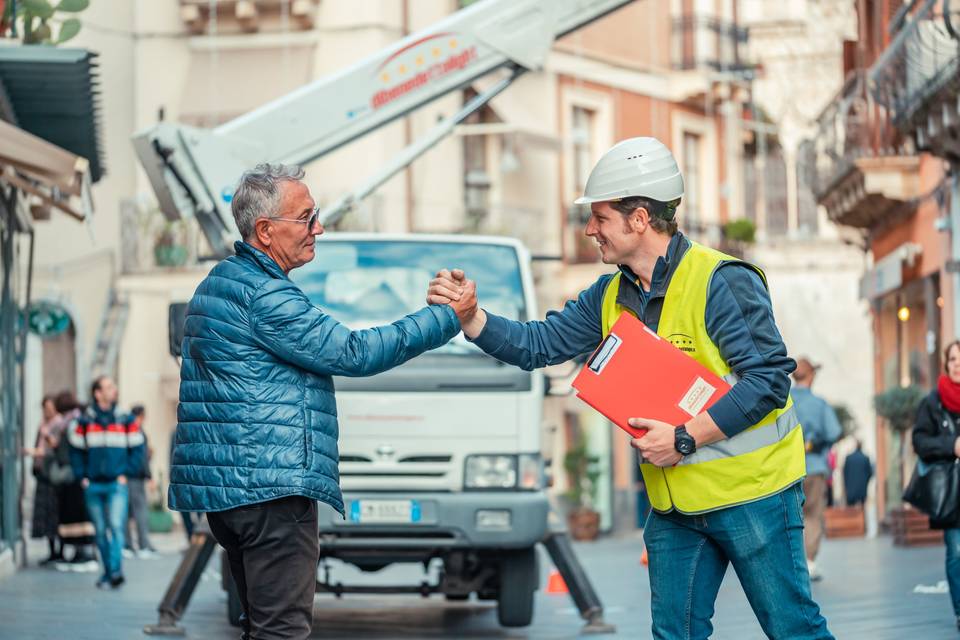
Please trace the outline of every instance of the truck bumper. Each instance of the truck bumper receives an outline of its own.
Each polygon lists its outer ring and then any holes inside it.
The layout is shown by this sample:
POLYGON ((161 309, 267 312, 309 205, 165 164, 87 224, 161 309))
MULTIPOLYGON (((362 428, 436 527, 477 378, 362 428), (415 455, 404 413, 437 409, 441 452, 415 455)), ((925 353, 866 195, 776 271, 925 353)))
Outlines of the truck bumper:
POLYGON ((321 510, 320 523, 321 547, 343 549, 399 549, 448 548, 452 549, 501 548, 527 548, 542 540, 547 532, 548 502, 544 492, 502 492, 420 493, 394 495, 359 493, 344 493, 346 520, 341 519, 333 510, 321 510), (364 522, 363 502, 414 501, 415 521, 395 523, 364 522))

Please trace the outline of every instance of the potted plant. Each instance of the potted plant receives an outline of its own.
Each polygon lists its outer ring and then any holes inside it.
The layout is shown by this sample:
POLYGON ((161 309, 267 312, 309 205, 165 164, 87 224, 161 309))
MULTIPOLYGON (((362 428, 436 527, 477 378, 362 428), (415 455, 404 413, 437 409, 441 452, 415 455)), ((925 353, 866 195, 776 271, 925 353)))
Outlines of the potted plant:
POLYGON ((17 2, 0 2, 0 37, 4 37, 13 27, 18 26, 18 31, 21 35, 23 44, 53 46, 62 44, 76 36, 81 28, 81 21, 75 16, 89 7, 89 0, 61 0, 55 3, 50 0, 21 0, 17 2))
POLYGON ((594 540, 599 532, 599 513, 594 509, 597 481, 600 475, 599 458, 589 453, 585 436, 581 433, 573 446, 569 448, 564 459, 564 464, 569 486, 565 496, 571 505, 567 518, 569 531, 574 540, 594 540))
POLYGON ((930 532, 927 517, 914 509, 906 507, 901 503, 904 473, 904 442, 914 422, 918 406, 926 394, 916 384, 905 387, 894 387, 875 395, 874 404, 878 416, 884 419, 892 435, 891 458, 894 463, 887 478, 886 493, 888 504, 897 505, 889 510, 891 527, 894 535, 894 544, 908 546, 939 541, 939 532, 930 532))
POLYGON ((721 241, 721 248, 728 253, 737 256, 741 256, 747 248, 755 242, 756 230, 755 224, 750 220, 746 218, 739 218, 726 222, 722 227, 721 232, 722 236, 721 241))
POLYGON ((168 221, 164 225, 154 244, 154 255, 157 267, 179 267, 185 265, 187 258, 187 248, 183 239, 183 227, 181 223, 168 221))

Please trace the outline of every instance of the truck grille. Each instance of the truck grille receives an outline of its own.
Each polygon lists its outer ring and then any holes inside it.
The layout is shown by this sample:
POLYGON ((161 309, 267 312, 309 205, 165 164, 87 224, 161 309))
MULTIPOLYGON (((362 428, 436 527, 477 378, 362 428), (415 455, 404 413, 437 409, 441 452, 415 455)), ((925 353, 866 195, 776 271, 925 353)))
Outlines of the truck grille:
POLYGON ((375 490, 384 491, 450 491, 454 482, 459 483, 459 473, 453 474, 452 455, 415 455, 401 456, 395 459, 377 459, 361 454, 346 453, 340 457, 341 466, 340 473, 343 489, 350 491, 375 490))

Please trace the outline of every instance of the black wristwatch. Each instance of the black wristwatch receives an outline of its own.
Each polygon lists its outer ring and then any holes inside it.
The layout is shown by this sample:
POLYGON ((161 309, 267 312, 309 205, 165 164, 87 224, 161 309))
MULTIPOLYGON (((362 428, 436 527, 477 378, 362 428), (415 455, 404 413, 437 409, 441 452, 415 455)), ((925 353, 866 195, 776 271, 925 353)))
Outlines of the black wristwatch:
POLYGON ((684 424, 675 428, 675 450, 684 456, 690 455, 696 451, 696 441, 687 431, 684 424))

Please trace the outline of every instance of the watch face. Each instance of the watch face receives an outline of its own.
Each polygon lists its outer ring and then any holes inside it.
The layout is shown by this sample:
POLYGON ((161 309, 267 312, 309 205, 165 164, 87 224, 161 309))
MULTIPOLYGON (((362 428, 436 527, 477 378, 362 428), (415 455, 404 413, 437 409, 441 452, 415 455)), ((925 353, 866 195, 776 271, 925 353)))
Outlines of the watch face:
POLYGON ((688 455, 694 452, 696 448, 695 440, 684 430, 678 430, 675 437, 675 449, 682 455, 688 455))

